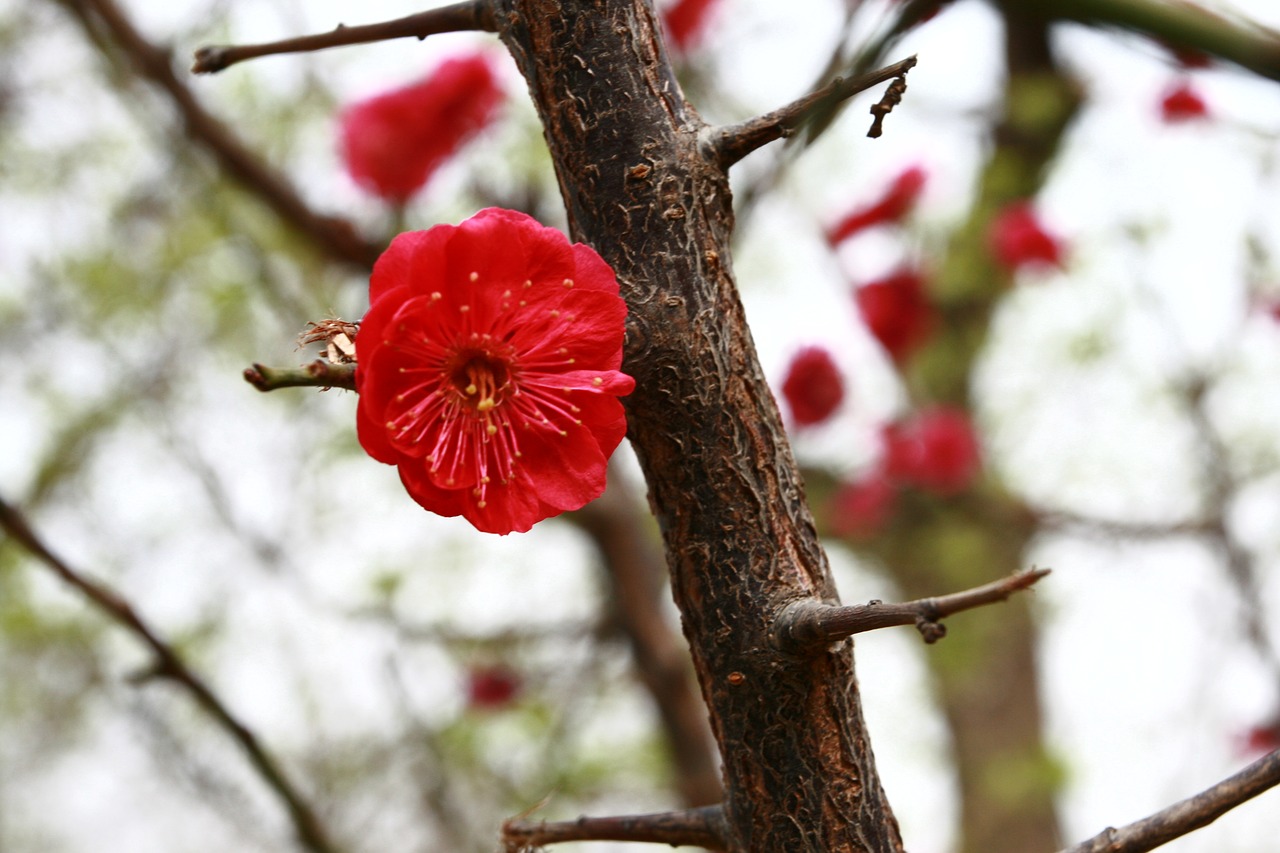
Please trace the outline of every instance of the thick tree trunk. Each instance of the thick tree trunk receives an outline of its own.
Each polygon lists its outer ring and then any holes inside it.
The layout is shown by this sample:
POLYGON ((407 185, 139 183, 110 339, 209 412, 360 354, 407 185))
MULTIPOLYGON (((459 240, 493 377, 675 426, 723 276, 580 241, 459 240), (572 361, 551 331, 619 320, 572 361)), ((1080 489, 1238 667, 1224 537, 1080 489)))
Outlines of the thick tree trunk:
POLYGON ((850 643, 800 659, 776 651, 769 630, 778 608, 803 598, 835 602, 835 592, 774 401, 762 375, 732 277, 729 252, 733 215, 727 177, 700 141, 706 125, 685 101, 663 51, 651 5, 643 0, 501 0, 496 18, 499 32, 520 66, 542 119, 575 238, 593 246, 617 271, 630 311, 625 369, 637 379, 637 391, 627 400, 630 438, 640 457, 663 535, 676 599, 724 764, 725 802, 731 851, 901 851, 898 828, 878 779, 862 718, 850 643))

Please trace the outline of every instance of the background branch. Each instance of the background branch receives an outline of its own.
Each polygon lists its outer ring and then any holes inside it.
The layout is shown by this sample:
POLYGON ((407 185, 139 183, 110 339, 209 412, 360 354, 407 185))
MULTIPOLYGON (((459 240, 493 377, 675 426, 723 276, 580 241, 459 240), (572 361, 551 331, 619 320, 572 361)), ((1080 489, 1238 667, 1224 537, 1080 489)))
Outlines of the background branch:
POLYGON ((1139 853, 1153 849, 1211 823, 1223 814, 1280 783, 1280 749, 1263 757, 1240 772, 1202 792, 1143 819, 1118 829, 1109 827, 1094 837, 1061 853, 1139 853))
POLYGON ((311 210, 294 186, 281 174, 262 161, 230 128, 207 111, 174 72, 170 52, 150 43, 137 29, 114 0, 56 0, 70 11, 91 41, 108 53, 113 49, 125 55, 139 76, 165 93, 181 118, 184 134, 208 152, 227 176, 263 201, 290 228, 305 237, 314 248, 331 260, 364 270, 371 268, 382 249, 358 234, 353 224, 343 218, 319 214, 311 210))
POLYGON ((215 73, 239 62, 263 56, 315 51, 333 47, 361 44, 410 37, 422 39, 435 34, 463 31, 494 31, 491 8, 487 0, 468 0, 381 23, 349 27, 340 24, 332 31, 273 42, 248 45, 218 45, 201 47, 195 53, 195 61, 191 69, 195 73, 215 73))
POLYGON ((1196 49, 1228 61, 1273 80, 1280 80, 1280 33, 1255 24, 1246 26, 1216 15, 1189 3, 1169 3, 1150 0, 1040 0, 1039 11, 1048 16, 1093 25, 1110 25, 1150 35, 1176 46, 1196 49))
POLYGON ((775 624, 774 632, 778 645, 786 651, 801 652, 820 649, 854 634, 894 626, 915 624, 927 643, 931 643, 945 636, 945 628, 938 620, 954 613, 1006 600, 1013 593, 1026 589, 1051 572, 1047 569, 1031 569, 985 585, 954 594, 894 604, 886 604, 874 601, 868 604, 842 606, 818 604, 808 601, 793 604, 784 610, 775 624))
POLYGON ((203 710, 237 742, 256 771, 282 802, 289 814, 299 843, 312 853, 331 853, 335 851, 314 811, 290 781, 276 759, 269 754, 252 732, 233 715, 207 685, 187 666, 174 649, 157 634, 133 609, 128 602, 106 586, 82 575, 53 553, 16 508, 0 497, 0 526, 10 538, 82 595, 102 613, 137 637, 154 654, 155 662, 146 674, 166 678, 182 686, 203 710))

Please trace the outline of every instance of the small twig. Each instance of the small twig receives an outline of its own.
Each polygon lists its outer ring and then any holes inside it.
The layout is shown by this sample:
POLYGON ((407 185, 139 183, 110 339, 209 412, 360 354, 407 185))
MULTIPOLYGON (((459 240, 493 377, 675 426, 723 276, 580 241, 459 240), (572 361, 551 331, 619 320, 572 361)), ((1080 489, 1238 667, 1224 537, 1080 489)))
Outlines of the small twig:
POLYGON ((599 840, 698 846, 710 850, 726 850, 726 824, 722 806, 714 805, 690 810, 640 815, 596 818, 581 817, 576 820, 559 822, 531 821, 515 818, 505 822, 502 829, 502 838, 505 850, 509 853, 534 849, 543 845, 570 841, 599 840))
POLYGON ((348 390, 355 390, 355 364, 334 364, 320 359, 316 360, 298 368, 275 368, 255 363, 244 371, 244 379, 260 391, 265 392, 288 387, 301 387, 340 388, 348 390))
POLYGON ((411 37, 421 40, 430 35, 463 31, 496 31, 491 5, 487 0, 466 0, 461 2, 385 22, 351 27, 339 24, 333 31, 272 42, 247 45, 217 45, 200 47, 195 53, 195 61, 191 69, 196 74, 215 73, 239 62, 263 56, 315 51, 329 48, 411 37))
POLYGON ((106 616, 132 633, 151 650, 155 660, 136 680, 163 677, 183 687, 203 710, 219 724, 240 746, 257 772, 283 803, 289 814, 300 843, 312 853, 332 853, 334 849, 313 810, 286 776, 283 769, 259 742, 255 735, 234 716, 198 675, 190 669, 170 644, 164 641, 137 613, 128 602, 108 587, 77 572, 50 550, 17 509, 0 497, 0 527, 9 537, 86 598, 106 616))
POLYGON ((915 55, 883 68, 849 78, 837 78, 825 86, 781 108, 738 124, 710 130, 708 141, 721 167, 726 169, 753 151, 777 139, 792 135, 814 114, 824 112, 834 104, 888 80, 902 79, 917 62, 915 55))
POLYGON ((1150 816, 1118 829, 1109 827, 1092 838, 1060 853, 1143 853, 1209 824, 1225 813, 1280 783, 1280 749, 1261 758, 1240 772, 1198 794, 1177 803, 1150 816))
POLYGON ((1047 569, 1031 569, 979 587, 948 595, 892 604, 873 601, 865 605, 837 606, 808 600, 789 605, 779 614, 773 630, 774 641, 782 650, 794 653, 811 652, 858 633, 901 625, 915 625, 927 643, 933 643, 945 636, 946 630, 939 620, 954 613, 1006 600, 1011 595, 1029 587, 1051 572, 1047 569))
POLYGON ((367 271, 381 253, 382 247, 366 241, 349 221, 339 217, 323 215, 312 210, 288 179, 260 159, 233 130, 207 111, 173 71, 170 52, 148 42, 114 0, 57 0, 74 15, 90 40, 105 48, 108 54, 117 51, 127 56, 139 76, 165 93, 180 117, 183 132, 212 155, 227 176, 260 199, 288 226, 304 236, 317 251, 333 260, 367 271))

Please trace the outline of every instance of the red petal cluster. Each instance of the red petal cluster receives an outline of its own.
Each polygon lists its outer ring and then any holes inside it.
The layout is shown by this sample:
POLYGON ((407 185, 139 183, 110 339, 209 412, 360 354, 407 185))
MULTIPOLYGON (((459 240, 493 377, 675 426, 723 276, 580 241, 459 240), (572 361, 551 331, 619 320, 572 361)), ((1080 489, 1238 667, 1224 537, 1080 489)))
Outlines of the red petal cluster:
POLYGON ((703 37, 719 0, 677 0, 662 9, 661 16, 668 40, 677 52, 686 53, 698 45, 703 37))
POLYGON ((1185 80, 1176 84, 1165 92, 1160 105, 1161 118, 1166 123, 1172 124, 1208 118, 1209 112, 1205 99, 1185 80))
POLYGON ((363 190, 400 205, 423 187, 437 169, 460 149, 463 143, 491 122, 504 95, 488 55, 480 54, 446 60, 423 81, 350 105, 341 114, 341 153, 348 172, 363 190))
POLYGON ((982 466, 979 444, 966 412, 956 408, 938 406, 922 410, 907 420, 887 426, 884 431, 885 447, 884 471, 895 481, 916 486, 941 495, 950 495, 962 491, 972 483, 982 466))
POLYGON ((927 172, 921 166, 913 166, 900 173, 889 186, 883 196, 871 204, 854 209, 829 230, 827 236, 829 243, 834 246, 860 232, 877 225, 900 222, 915 206, 925 186, 927 179, 927 172))
POLYGON ((822 347, 812 346, 803 348, 794 355, 781 389, 790 409, 794 422, 799 426, 809 426, 823 422, 833 414, 843 400, 844 388, 842 376, 830 353, 822 347))
POLYGON ((370 284, 370 307, 356 339, 359 440, 372 458, 397 466, 408 493, 422 506, 443 516, 464 516, 479 530, 501 534, 527 530, 537 521, 584 505, 604 492, 606 463, 627 429, 619 398, 633 391, 634 379, 620 372, 626 308, 612 270, 596 252, 519 212, 490 208, 459 224, 398 235, 375 265, 370 284))
POLYGON ((896 362, 900 364, 930 337, 936 321, 936 313, 925 291, 924 279, 917 271, 901 270, 884 278, 864 284, 856 290, 854 296, 857 307, 869 330, 896 362))
POLYGON ((862 539, 871 537, 884 527, 892 514, 897 490, 881 473, 877 472, 862 479, 842 484, 832 497, 828 508, 831 530, 840 536, 862 539))
POLYGON ((998 213, 990 225, 989 238, 991 249, 998 263, 1010 270, 1016 270, 1025 265, 1056 266, 1061 268, 1063 251, 1060 240, 1043 227, 1031 206, 1025 202, 1014 202, 998 213))
POLYGON ((522 680, 517 672, 506 665, 497 664, 472 667, 467 674, 467 707, 473 710, 496 710, 508 705, 516 699, 522 687, 522 680))

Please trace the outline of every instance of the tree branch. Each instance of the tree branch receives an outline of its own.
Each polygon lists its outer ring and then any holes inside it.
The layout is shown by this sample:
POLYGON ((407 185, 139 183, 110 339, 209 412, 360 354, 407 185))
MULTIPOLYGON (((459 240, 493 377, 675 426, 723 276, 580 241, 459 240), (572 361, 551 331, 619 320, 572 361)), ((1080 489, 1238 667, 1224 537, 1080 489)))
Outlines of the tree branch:
POLYGON ((195 61, 191 69, 196 74, 213 74, 239 62, 263 56, 315 51, 330 48, 412 37, 422 40, 430 35, 462 31, 495 31, 491 6, 487 0, 465 0, 454 4, 380 23, 350 27, 340 24, 333 31, 272 42, 248 45, 217 45, 200 47, 195 53, 195 61))
POLYGON ((1145 818, 1118 829, 1109 827, 1096 836, 1060 853, 1140 853, 1151 850, 1209 824, 1230 810, 1280 783, 1280 749, 1263 757, 1238 773, 1204 791, 1145 818))
POLYGON ((581 817, 573 821, 552 822, 512 819, 505 822, 501 831, 504 848, 509 853, 530 850, 545 845, 570 841, 599 840, 698 846, 710 850, 725 850, 727 844, 723 806, 715 805, 684 811, 628 816, 595 818, 581 817))
POLYGON ((637 676, 654 702, 667 739, 680 790, 687 805, 699 806, 723 800, 718 758, 707 720, 706 708, 694 680, 690 656, 664 611, 666 564, 653 531, 642 522, 643 503, 619 465, 610 464, 607 489, 601 497, 565 517, 590 536, 600 554, 611 591, 612 607, 630 646, 637 676))
POLYGON ((886 604, 876 601, 863 605, 829 605, 807 600, 791 604, 779 614, 772 633, 776 646, 791 653, 811 653, 855 634, 887 627, 914 624, 921 633, 926 643, 933 643, 945 636, 945 628, 939 620, 954 613, 1006 600, 1013 593, 1026 589, 1051 572, 1047 569, 1034 569, 1011 575, 998 581, 957 593, 896 604, 886 604))
POLYGON ((175 650, 156 633, 133 609, 129 603, 108 587, 79 573, 51 551, 16 508, 0 497, 0 526, 10 538, 82 595, 101 612, 137 637, 154 654, 155 662, 146 674, 166 678, 182 686, 203 710, 237 742, 256 771, 282 802, 289 814, 300 845, 313 853, 331 853, 335 850, 314 811, 288 779, 279 763, 264 748, 253 733, 238 720, 204 682, 184 663, 175 650))
POLYGON ((244 371, 244 379, 260 391, 266 392, 288 387, 300 387, 341 388, 347 390, 355 390, 355 364, 334 364, 321 359, 317 359, 299 368, 274 368, 255 363, 244 371))
MULTIPOLYGON (((835 103, 845 100, 882 82, 896 79, 905 81, 905 74, 918 63, 915 55, 880 69, 846 79, 838 77, 825 86, 779 109, 735 125, 711 129, 708 133, 708 143, 722 169, 727 169, 753 151, 777 139, 792 135, 812 116, 828 112, 835 103)), ((879 126, 885 112, 892 108, 882 101, 873 130, 879 126)))
POLYGON ((113 0, 57 0, 71 12, 90 39, 96 43, 101 39, 127 56, 138 75, 165 93, 179 114, 185 134, 211 154, 222 171, 260 199, 289 227, 306 237, 312 246, 332 260, 367 271, 381 253, 381 247, 365 240, 347 219, 315 213, 288 180, 261 160, 231 129, 206 110, 173 71, 170 52, 148 42, 113 0))
POLYGON ((1092 25, 1110 25, 1143 33, 1180 47, 1194 48, 1234 63, 1250 71, 1274 80, 1280 80, 1280 33, 1260 26, 1245 27, 1188 3, 1170 3, 1151 0, 1041 0, 1038 5, 1042 14, 1092 25))

